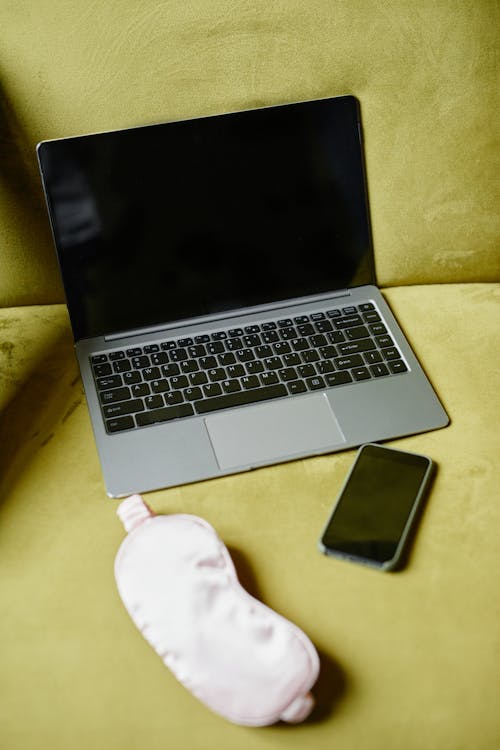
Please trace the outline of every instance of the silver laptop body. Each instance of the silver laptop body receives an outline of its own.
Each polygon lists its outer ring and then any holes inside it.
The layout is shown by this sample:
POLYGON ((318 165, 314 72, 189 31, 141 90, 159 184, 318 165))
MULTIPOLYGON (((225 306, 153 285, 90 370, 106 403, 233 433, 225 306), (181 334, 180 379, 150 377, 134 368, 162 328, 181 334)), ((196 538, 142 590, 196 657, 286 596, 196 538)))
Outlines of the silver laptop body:
POLYGON ((357 100, 349 96, 45 142, 38 145, 38 158, 75 338, 75 345, 107 491, 113 498, 196 481, 443 427, 448 423, 447 415, 375 283, 357 100))

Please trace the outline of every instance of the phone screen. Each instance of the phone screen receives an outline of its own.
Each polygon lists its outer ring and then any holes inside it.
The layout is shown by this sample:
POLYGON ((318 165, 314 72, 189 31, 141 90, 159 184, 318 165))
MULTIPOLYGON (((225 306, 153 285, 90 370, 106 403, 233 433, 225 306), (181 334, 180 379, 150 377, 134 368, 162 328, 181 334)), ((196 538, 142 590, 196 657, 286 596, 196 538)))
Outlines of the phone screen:
POLYGON ((376 445, 365 445, 361 449, 321 539, 320 544, 324 552, 357 559, 383 567, 391 567, 398 557, 413 516, 431 473, 432 461, 424 456, 395 450, 376 445))

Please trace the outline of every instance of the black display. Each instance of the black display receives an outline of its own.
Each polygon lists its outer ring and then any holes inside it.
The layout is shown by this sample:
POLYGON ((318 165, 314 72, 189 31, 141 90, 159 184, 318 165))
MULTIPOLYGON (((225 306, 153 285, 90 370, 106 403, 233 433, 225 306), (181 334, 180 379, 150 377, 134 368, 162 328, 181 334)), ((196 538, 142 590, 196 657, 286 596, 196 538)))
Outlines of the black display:
POLYGON ((355 285, 373 283, 373 275, 357 99, 348 96, 43 142, 37 151, 75 339, 145 327, 228 310, 309 295, 320 294, 355 285))
POLYGON ((407 525, 430 471, 431 461, 426 457, 367 444, 360 452, 321 540, 326 552, 359 559, 366 562, 372 562, 381 566, 395 559, 407 525))

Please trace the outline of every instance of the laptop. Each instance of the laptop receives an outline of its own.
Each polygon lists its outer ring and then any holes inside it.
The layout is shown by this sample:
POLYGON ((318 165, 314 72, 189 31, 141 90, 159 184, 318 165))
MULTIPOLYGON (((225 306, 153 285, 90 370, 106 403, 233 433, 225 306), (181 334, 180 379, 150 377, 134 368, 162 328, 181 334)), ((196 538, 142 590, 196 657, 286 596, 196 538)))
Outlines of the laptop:
POLYGON ((443 427, 449 419, 376 284, 370 228, 358 99, 343 96, 40 142, 37 154, 85 392, 108 496, 116 497, 189 483, 443 427))

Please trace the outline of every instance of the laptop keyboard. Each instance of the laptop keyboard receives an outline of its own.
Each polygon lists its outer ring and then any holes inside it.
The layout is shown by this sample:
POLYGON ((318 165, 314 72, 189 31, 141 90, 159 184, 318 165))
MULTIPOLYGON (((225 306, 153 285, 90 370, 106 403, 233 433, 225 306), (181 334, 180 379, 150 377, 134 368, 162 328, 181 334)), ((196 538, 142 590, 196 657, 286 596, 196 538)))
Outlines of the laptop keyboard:
POLYGON ((283 318, 237 328, 230 328, 186 338, 174 338, 157 343, 93 355, 91 363, 106 430, 110 434, 195 415, 203 415, 217 410, 349 384, 407 372, 407 367, 373 304, 369 302, 355 306, 331 309, 291 318, 283 318))

